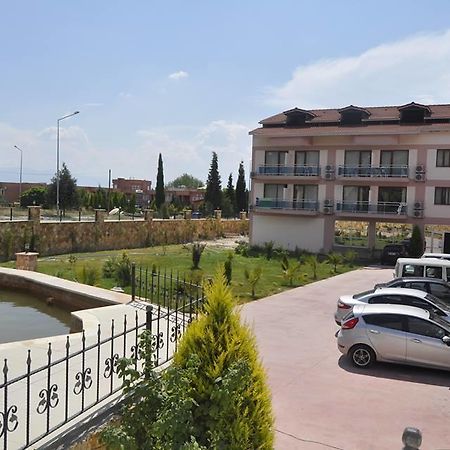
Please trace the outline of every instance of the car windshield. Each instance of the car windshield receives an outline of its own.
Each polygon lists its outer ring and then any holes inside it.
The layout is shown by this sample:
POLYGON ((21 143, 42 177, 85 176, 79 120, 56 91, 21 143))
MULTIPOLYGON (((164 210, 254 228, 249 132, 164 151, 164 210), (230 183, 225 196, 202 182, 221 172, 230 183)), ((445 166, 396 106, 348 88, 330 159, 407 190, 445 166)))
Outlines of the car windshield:
POLYGON ((449 305, 438 298, 430 294, 427 294, 424 298, 433 303, 440 308, 446 311, 450 310, 449 309, 449 305))
POLYGON ((352 299, 358 299, 366 296, 375 292, 375 289, 371 289, 371 290, 366 291, 358 293, 358 294, 353 295, 352 299))

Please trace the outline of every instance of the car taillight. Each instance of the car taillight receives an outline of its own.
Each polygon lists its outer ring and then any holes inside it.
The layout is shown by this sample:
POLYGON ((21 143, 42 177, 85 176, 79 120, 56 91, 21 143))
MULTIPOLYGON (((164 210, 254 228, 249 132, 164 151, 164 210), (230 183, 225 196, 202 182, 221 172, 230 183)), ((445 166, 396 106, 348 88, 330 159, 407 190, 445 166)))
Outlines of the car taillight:
POLYGON ((355 317, 353 318, 352 318, 343 323, 341 327, 343 329, 352 329, 355 327, 359 320, 359 319, 355 317))
POLYGON ((337 304, 338 308, 341 309, 351 309, 351 306, 346 304, 339 300, 337 304))

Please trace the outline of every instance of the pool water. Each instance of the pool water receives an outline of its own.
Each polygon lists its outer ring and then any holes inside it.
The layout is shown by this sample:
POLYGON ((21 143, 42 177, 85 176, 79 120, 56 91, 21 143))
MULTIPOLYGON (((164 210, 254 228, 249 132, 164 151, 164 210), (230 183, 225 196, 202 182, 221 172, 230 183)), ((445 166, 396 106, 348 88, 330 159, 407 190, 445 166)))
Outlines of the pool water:
POLYGON ((7 290, 0 287, 0 344, 3 343, 67 334, 70 332, 70 325, 71 317, 69 312, 55 306, 47 305, 44 299, 39 299, 29 294, 19 291, 7 290))

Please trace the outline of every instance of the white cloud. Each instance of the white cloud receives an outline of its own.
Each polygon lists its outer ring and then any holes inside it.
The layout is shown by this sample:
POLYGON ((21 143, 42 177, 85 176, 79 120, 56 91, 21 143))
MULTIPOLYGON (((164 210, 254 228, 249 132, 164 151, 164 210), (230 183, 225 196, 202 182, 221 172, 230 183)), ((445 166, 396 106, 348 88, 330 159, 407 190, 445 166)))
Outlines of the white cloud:
POLYGON ((415 35, 402 40, 377 46, 355 56, 320 60, 297 68, 292 75, 291 79, 281 86, 268 89, 266 93, 267 103, 287 109, 293 106, 309 108, 337 107, 352 104, 366 106, 401 104, 413 101, 424 103, 446 103, 450 101, 450 29, 444 32, 415 35))
POLYGON ((188 172, 201 179, 206 181, 213 151, 217 152, 219 161, 219 169, 222 176, 222 184, 225 185, 230 171, 236 181, 238 164, 242 159, 247 167, 251 154, 251 143, 248 135, 249 125, 221 120, 216 120, 204 126, 194 127, 171 127, 148 130, 139 130, 138 135, 143 139, 139 152, 150 167, 154 168, 154 173, 150 174, 153 181, 156 176, 156 166, 158 154, 162 152, 164 163, 165 180, 169 181, 184 172, 188 172))
POLYGON ((119 98, 124 99, 129 99, 133 97, 134 96, 130 93, 126 92, 120 92, 118 95, 119 98))
POLYGON ((180 71, 172 73, 169 75, 168 76, 169 79, 174 80, 178 80, 183 78, 187 78, 189 75, 186 71, 180 70, 180 71))

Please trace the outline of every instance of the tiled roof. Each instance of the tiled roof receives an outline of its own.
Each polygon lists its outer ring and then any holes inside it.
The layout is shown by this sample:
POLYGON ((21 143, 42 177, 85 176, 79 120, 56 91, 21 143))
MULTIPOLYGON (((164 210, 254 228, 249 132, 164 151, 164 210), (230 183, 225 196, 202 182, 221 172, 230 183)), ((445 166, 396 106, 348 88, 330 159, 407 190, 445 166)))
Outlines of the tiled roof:
MULTIPOLYGON (((407 105, 399 105, 397 106, 367 107, 360 107, 354 106, 359 110, 365 110, 371 115, 363 121, 369 123, 372 122, 381 121, 398 120, 400 116, 399 108, 407 105)), ((340 121, 341 116, 339 111, 348 110, 348 106, 343 108, 329 109, 321 109, 307 110, 316 116, 307 122, 313 124, 317 123, 338 122, 340 121)), ((426 119, 450 119, 450 104, 441 104, 439 105, 422 105, 430 109, 431 115, 426 119)), ((262 120, 259 123, 263 125, 283 125, 286 121, 286 114, 283 112, 262 120)), ((289 110, 294 111, 295 109, 289 110)))

